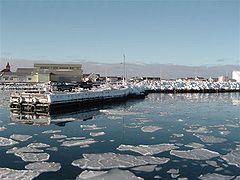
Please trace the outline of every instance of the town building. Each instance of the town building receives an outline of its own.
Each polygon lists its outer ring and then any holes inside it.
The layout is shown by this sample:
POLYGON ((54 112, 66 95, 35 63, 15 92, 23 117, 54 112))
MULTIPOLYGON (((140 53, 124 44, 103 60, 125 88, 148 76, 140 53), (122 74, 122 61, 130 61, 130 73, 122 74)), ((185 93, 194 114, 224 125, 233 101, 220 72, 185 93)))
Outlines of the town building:
POLYGON ((17 68, 16 72, 11 72, 9 63, 8 63, 5 69, 2 70, 0 74, 0 82, 8 83, 21 82, 32 82, 30 83, 47 82, 51 81, 54 82, 78 82, 82 81, 83 74, 82 69, 82 65, 80 64, 34 64, 34 68, 17 68))

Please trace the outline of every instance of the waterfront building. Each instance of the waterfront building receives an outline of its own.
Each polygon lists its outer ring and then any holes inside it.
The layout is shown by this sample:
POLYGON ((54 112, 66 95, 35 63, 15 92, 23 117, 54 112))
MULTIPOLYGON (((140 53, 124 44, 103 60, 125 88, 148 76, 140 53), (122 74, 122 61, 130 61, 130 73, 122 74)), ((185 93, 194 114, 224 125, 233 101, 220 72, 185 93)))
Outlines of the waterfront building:
POLYGON ((83 76, 82 65, 80 64, 34 64, 34 67, 36 75, 38 78, 38 82, 46 82, 50 81, 57 82, 78 82, 82 81, 83 76))
POLYGON ((233 71, 232 74, 232 79, 237 80, 235 81, 240 82, 240 71, 233 71))
POLYGON ((54 82, 80 82, 82 79, 82 68, 81 64, 34 64, 34 68, 17 68, 16 72, 11 72, 9 63, 8 63, 5 69, 2 70, 0 74, 0 82, 5 83, 12 83, 21 82, 36 83, 40 82, 42 83, 51 81, 54 82))

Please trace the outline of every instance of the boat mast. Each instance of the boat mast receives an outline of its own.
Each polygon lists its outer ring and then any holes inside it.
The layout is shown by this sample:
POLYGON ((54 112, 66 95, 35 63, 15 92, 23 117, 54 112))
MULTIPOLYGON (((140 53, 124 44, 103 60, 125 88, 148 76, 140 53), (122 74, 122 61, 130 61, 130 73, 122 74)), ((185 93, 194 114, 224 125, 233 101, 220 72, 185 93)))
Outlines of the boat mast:
POLYGON ((124 72, 123 77, 123 85, 126 85, 126 67, 125 60, 126 62, 125 54, 123 54, 123 68, 124 72))

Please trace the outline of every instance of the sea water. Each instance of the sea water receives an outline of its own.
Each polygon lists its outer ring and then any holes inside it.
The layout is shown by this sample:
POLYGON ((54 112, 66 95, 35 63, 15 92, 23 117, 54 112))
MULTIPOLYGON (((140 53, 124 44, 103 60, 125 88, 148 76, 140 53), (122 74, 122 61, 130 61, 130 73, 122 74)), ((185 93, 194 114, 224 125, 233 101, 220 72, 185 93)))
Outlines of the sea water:
POLYGON ((26 177, 40 179, 83 179, 87 177, 91 179, 103 178, 107 179, 180 179, 240 179, 240 93, 198 94, 168 94, 152 93, 142 100, 132 100, 124 103, 92 109, 86 112, 76 112, 68 114, 49 116, 27 116, 21 117, 10 112, 8 101, 8 93, 1 91, 0 120, 0 179, 18 177, 22 178, 26 177))

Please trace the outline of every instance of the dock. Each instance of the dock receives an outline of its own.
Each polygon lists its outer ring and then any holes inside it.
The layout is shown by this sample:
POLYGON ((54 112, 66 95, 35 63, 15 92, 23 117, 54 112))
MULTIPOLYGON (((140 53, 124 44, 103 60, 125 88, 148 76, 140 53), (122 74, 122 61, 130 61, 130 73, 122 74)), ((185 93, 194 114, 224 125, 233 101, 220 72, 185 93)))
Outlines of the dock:
POLYGON ((97 106, 100 106, 104 104, 111 103, 118 101, 124 101, 128 99, 137 98, 143 98, 146 96, 146 92, 143 88, 130 86, 122 87, 117 87, 108 89, 104 89, 84 90, 77 92, 47 92, 41 91, 37 92, 33 91, 19 92, 15 92, 10 95, 10 108, 12 112, 31 112, 39 114, 48 112, 49 114, 63 112, 69 112, 73 111, 97 106))

